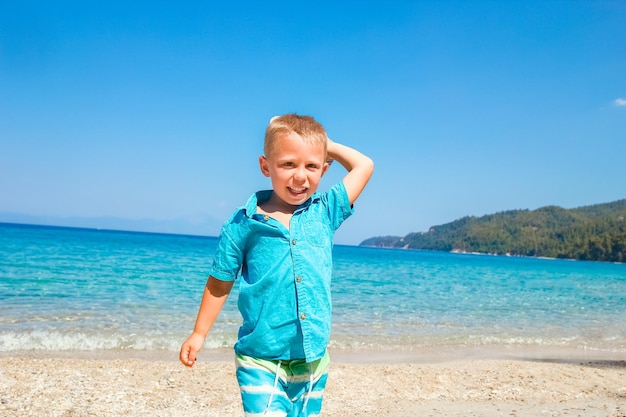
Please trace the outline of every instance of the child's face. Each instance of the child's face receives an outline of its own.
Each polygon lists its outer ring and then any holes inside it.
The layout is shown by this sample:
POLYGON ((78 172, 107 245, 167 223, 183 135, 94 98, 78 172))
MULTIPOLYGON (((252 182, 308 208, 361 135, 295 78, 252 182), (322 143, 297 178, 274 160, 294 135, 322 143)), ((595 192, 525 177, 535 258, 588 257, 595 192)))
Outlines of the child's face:
POLYGON ((261 170, 264 175, 271 178, 272 185, 274 193, 272 198, 278 198, 277 203, 286 204, 292 210, 293 206, 297 206, 305 202, 312 194, 316 192, 321 178, 328 168, 325 158, 324 145, 307 143, 296 133, 282 135, 277 137, 271 153, 259 158, 261 170))

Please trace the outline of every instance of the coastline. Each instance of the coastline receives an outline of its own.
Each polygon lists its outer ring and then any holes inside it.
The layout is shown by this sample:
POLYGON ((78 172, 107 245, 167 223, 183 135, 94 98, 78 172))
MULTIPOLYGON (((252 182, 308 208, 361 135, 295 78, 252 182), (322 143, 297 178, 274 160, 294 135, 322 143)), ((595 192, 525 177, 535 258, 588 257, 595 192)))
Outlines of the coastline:
MULTIPOLYGON (((337 246, 333 333, 329 347, 332 363, 323 416, 563 416, 626 417, 626 313, 624 309, 624 269, 620 266, 596 263, 550 261, 407 251, 374 251, 337 246)), ((178 348, 192 327, 201 289, 207 279, 198 274, 206 264, 207 242, 179 237, 64 231, 34 228, 17 230, 9 246, 12 262, 3 273, 9 291, 0 308, 0 416, 102 417, 133 416, 242 416, 231 351, 241 319, 234 299, 225 308, 193 370, 178 363, 178 348)))
MULTIPOLYGON (((626 362, 626 345, 621 349, 614 350, 569 346, 514 344, 500 344, 475 346, 455 345, 439 345, 416 347, 410 349, 366 348, 349 348, 332 346, 332 342, 329 351, 333 362, 354 365, 383 364, 425 364, 448 363, 460 361, 487 360, 538 361, 560 363, 599 362, 626 362)), ((25 349, 0 351, 0 358, 47 359, 115 360, 134 360, 168 362, 178 363, 178 351, 166 350, 118 349, 94 350, 53 350, 25 349)), ((234 359, 233 347, 210 348, 206 346, 198 353, 198 362, 206 361, 231 363, 234 359)))
MULTIPOLYGON (((348 416, 541 416, 626 417, 626 352, 605 355, 597 352, 593 355, 554 348, 550 351, 502 352, 499 357, 483 352, 468 352, 464 355, 414 358, 399 353, 381 356, 373 352, 330 352, 333 359, 322 415, 335 417, 348 416)), ((177 355, 163 352, 42 352, 32 351, 0 352, 0 415, 15 416, 111 417, 121 415, 144 416, 215 416, 226 417, 242 415, 231 349, 204 351, 195 367, 189 370, 177 362, 177 355)))

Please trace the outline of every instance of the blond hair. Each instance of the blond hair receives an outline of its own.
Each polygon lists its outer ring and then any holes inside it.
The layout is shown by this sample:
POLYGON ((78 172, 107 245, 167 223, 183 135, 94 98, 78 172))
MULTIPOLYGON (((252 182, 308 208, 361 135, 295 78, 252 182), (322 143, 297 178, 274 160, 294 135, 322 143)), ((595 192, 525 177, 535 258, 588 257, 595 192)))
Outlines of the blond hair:
POLYGON ((327 149, 327 137, 326 132, 322 125, 310 116, 298 115, 293 113, 280 116, 272 117, 265 133, 264 148, 265 156, 268 156, 274 148, 276 140, 280 135, 295 133, 299 135, 306 143, 313 144, 322 144, 324 149, 324 155, 326 155, 327 149))

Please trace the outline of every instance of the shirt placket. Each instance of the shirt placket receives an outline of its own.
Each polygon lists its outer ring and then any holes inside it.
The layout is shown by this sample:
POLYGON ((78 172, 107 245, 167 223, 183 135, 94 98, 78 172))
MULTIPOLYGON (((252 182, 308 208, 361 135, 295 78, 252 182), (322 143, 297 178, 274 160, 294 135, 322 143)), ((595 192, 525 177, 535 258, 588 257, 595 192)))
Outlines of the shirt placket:
POLYGON ((310 310, 309 295, 306 286, 306 271, 303 265, 302 257, 299 252, 304 249, 306 242, 300 234, 301 227, 297 213, 294 213, 290 230, 290 238, 291 254, 293 265, 293 276, 296 295, 297 315, 301 328, 303 340, 303 348, 306 358, 312 357, 311 334, 312 331, 310 321, 312 312, 310 310))

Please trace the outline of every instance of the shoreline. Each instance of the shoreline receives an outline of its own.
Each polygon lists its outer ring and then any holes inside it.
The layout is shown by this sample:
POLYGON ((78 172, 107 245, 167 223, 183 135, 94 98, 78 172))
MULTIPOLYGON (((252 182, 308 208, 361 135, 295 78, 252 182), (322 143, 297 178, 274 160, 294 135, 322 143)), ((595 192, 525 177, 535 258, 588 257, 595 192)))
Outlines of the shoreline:
MULTIPOLYGON (((329 347, 332 362, 355 365, 382 364, 428 364, 445 363, 470 360, 499 360, 568 363, 591 362, 626 362, 626 346, 621 350, 605 350, 583 347, 559 346, 515 345, 505 345, 471 346, 457 346, 453 345, 426 347, 408 350, 402 349, 343 348, 329 347)), ((103 350, 36 350, 22 350, 0 351, 0 358, 50 359, 115 360, 132 359, 136 360, 170 362, 178 362, 178 351, 164 350, 117 349, 103 350)), ((232 362, 234 358, 233 347, 205 348, 198 354, 198 362, 232 362)))

